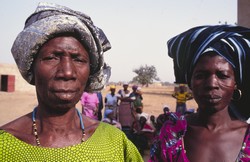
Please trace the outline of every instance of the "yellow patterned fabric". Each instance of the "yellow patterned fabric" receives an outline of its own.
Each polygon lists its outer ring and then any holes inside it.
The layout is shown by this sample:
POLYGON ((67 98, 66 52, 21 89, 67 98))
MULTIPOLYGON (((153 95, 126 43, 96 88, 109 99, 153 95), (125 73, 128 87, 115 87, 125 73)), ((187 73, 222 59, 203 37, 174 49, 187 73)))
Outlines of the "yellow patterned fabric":
POLYGON ((136 148, 131 141, 129 141, 124 133, 118 129, 108 124, 101 122, 93 135, 86 141, 80 144, 63 148, 49 148, 43 147, 33 146, 22 141, 18 139, 9 133, 3 130, 0 130, 0 161, 27 161, 32 162, 43 161, 57 161, 64 162, 74 161, 93 162, 91 161, 97 162, 101 161, 105 162, 109 162, 114 161, 114 162, 121 161, 119 162, 127 161, 142 162, 143 160, 140 154, 136 148))

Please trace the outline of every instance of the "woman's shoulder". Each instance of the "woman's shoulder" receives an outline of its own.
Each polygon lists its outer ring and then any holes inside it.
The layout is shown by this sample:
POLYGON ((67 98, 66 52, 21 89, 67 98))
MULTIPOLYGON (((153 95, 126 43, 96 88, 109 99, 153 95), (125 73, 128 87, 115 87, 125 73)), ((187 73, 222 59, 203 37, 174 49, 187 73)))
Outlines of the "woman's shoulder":
POLYGON ((104 131, 110 133, 108 132, 113 133, 121 133, 123 132, 119 129, 108 123, 102 122, 101 121, 99 125, 100 129, 102 129, 104 131))
POLYGON ((99 120, 92 119, 83 115, 83 121, 85 128, 85 130, 89 136, 91 136, 95 133, 101 132, 99 133, 103 134, 118 134, 123 132, 121 131, 117 128, 108 123, 97 121, 99 120))
POLYGON ((32 123, 31 114, 32 113, 27 114, 5 124, 0 127, 0 129, 5 130, 7 132, 20 132, 18 131, 22 132, 26 132, 26 130, 31 128, 32 127, 32 123))
POLYGON ((28 141, 32 135, 31 131, 29 130, 32 130, 32 122, 31 115, 30 113, 26 115, 25 115, 10 122, 0 127, 0 130, 2 130, 2 132, 6 132, 14 136, 19 139, 26 141, 28 141))

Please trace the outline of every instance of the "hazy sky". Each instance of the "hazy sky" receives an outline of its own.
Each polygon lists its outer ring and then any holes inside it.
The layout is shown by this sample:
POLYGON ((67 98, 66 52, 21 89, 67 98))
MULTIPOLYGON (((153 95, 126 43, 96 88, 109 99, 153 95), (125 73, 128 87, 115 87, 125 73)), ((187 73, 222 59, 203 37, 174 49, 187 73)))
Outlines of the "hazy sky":
MULTIPOLYGON (((176 35, 192 27, 199 25, 213 25, 226 22, 229 24, 233 24, 237 22, 237 0, 122 0, 48 0, 45 2, 51 2, 66 6, 75 10, 82 11, 91 17, 95 25, 99 27, 104 31, 111 43, 112 49, 105 53, 105 61, 112 67, 112 75, 110 81, 130 81, 135 76, 134 69, 146 64, 155 66, 159 77, 163 81, 174 82, 174 76, 172 59, 168 57, 166 45, 167 40, 176 35)), ((1 20, 0 29, 0 63, 14 63, 10 50, 13 42, 18 34, 23 28, 25 20, 35 9, 39 1, 37 0, 18 0, 14 1, 8 0, 1 0, 0 11, 1 20)))

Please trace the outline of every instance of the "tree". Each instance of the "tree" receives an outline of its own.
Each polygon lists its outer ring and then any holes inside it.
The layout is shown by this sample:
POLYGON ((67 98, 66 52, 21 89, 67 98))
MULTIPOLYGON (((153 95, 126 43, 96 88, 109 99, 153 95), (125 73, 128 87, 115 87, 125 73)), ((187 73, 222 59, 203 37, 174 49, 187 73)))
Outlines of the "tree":
POLYGON ((154 66, 150 66, 146 65, 145 66, 141 66, 137 69, 134 69, 133 72, 134 72, 138 75, 133 78, 133 82, 138 82, 140 84, 148 86, 149 84, 153 83, 154 79, 155 80, 159 81, 160 79, 158 78, 156 68, 154 66))

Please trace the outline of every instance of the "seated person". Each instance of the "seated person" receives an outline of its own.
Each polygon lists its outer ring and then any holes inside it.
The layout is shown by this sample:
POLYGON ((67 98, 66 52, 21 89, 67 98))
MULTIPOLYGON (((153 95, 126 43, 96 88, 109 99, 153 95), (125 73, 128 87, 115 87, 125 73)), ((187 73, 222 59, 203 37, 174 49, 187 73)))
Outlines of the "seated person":
POLYGON ((115 119, 114 115, 114 111, 110 109, 107 109, 105 112, 105 119, 104 117, 102 121, 110 124, 116 127, 117 128, 121 129, 121 124, 117 121, 115 119))

